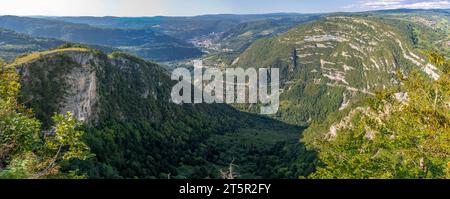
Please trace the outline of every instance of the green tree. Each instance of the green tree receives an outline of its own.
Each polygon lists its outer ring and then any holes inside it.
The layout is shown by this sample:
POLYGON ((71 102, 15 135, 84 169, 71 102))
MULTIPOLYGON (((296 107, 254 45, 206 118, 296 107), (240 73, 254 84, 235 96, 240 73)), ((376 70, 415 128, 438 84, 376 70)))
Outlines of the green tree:
POLYGON ((318 139, 315 146, 319 153, 319 158, 322 163, 310 177, 315 178, 450 178, 450 98, 449 61, 435 53, 429 53, 429 60, 443 71, 438 81, 432 80, 419 71, 412 72, 406 77, 399 75, 403 84, 399 89, 389 89, 378 92, 376 96, 368 100, 368 107, 356 109, 343 121, 339 123, 336 133, 327 134, 326 138, 318 139))
POLYGON ((74 118, 70 112, 66 115, 57 115, 53 117, 54 127, 48 131, 42 131, 40 122, 34 118, 31 110, 27 109, 18 103, 17 100, 20 90, 19 76, 11 66, 5 66, 4 62, 0 60, 0 164, 0 178, 70 178, 81 177, 75 175, 71 172, 65 174, 60 171, 61 166, 65 164, 72 159, 86 159, 89 155, 89 149, 81 140, 83 133, 75 129, 80 125, 74 118))

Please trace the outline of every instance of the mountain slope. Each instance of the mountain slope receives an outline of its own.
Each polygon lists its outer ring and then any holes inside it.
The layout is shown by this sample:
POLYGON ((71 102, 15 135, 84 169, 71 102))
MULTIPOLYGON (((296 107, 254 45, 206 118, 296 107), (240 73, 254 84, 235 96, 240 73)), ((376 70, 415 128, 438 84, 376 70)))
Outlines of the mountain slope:
POLYGON ((450 133, 449 129, 450 119, 450 107, 448 102, 450 98, 449 79, 450 60, 445 60, 444 56, 434 52, 427 54, 428 60, 442 70, 442 74, 438 80, 431 79, 417 71, 413 71, 401 78, 401 86, 394 89, 390 88, 377 92, 376 96, 370 97, 363 103, 346 115, 339 117, 328 117, 326 122, 313 125, 306 130, 301 140, 319 152, 319 160, 321 164, 311 178, 382 179, 388 178, 399 179, 448 179, 450 175, 450 133))
POLYGON ((14 62, 22 78, 23 87, 21 101, 34 110, 38 118, 44 122, 44 127, 50 128, 49 114, 70 111, 79 119, 85 122, 86 141, 96 156, 88 161, 76 162, 68 166, 85 173, 92 178, 181 178, 220 178, 219 170, 226 167, 230 162, 239 165, 238 171, 241 178, 292 178, 312 172, 315 156, 298 143, 299 128, 259 116, 242 113, 226 105, 185 105, 181 106, 170 103, 170 91, 175 82, 171 81, 166 71, 157 65, 123 53, 115 53, 107 55, 99 51, 81 48, 67 48, 42 52, 19 58, 14 62), (304 154, 299 159, 298 154, 304 154))
POLYGON ((264 20, 270 20, 302 18, 311 15, 307 14, 287 13, 274 13, 272 14, 260 14, 238 15, 228 14, 206 15, 187 17, 168 17, 164 16, 148 17, 43 17, 46 18, 75 23, 88 24, 92 26, 106 28, 133 29, 151 29, 185 41, 198 37, 208 35, 212 33, 217 33, 224 32, 241 23, 252 22, 264 20))
MULTIPOLYGON (((65 45, 69 46, 73 45, 84 46, 82 45, 74 44, 66 42, 61 40, 53 39, 38 37, 33 37, 25 34, 19 33, 9 30, 0 28, 0 58, 4 59, 9 62, 14 60, 18 56, 25 56, 30 53, 44 50, 57 48, 65 45)), ((110 47, 95 45, 85 45, 92 48, 104 51, 105 52, 113 52, 118 50, 110 47)))
POLYGON ((292 28, 315 20, 320 19, 320 15, 312 15, 289 16, 272 19, 244 22, 234 26, 224 32, 212 34, 204 37, 199 37, 190 41, 202 49, 210 55, 204 56, 204 60, 207 65, 221 67, 224 65, 231 65, 234 60, 253 43, 257 40, 263 38, 270 38, 285 32, 292 28))
POLYGON ((414 12, 400 12, 402 11, 397 12, 387 13, 381 14, 377 12, 370 14, 376 17, 382 19, 387 23, 397 26, 401 25, 405 26, 405 23, 410 36, 413 38, 413 43, 414 47, 427 50, 432 49, 438 51, 449 58, 450 54, 450 13, 445 10, 419 10, 414 12))
POLYGON ((376 18, 356 16, 330 16, 318 21, 295 28, 282 35, 269 39, 262 39, 257 41, 235 60, 233 66, 240 67, 279 67, 282 83, 281 107, 277 117, 287 122, 297 124, 305 124, 313 120, 323 119, 330 113, 350 107, 359 98, 366 95, 371 95, 373 91, 398 84, 396 77, 396 70, 406 73, 413 68, 421 68, 433 78, 439 77, 439 73, 434 66, 429 64, 413 50, 411 39, 403 30, 388 24, 376 18))
POLYGON ((28 35, 20 34, 10 30, 0 28, 0 57, 8 61, 10 61, 18 55, 35 51, 38 51, 56 47, 63 44, 64 42, 58 40, 52 39, 38 38, 34 38, 28 35))
POLYGON ((160 60, 166 60, 183 59, 201 55, 200 51, 190 44, 184 42, 169 36, 150 30, 133 30, 111 29, 93 27, 85 24, 81 24, 71 23, 55 20, 32 18, 9 16, 2 16, 0 19, 0 27, 13 30, 17 32, 27 34, 36 37, 54 38, 72 42, 85 43, 85 44, 111 46, 134 53, 147 59, 160 60))
POLYGON ((256 40, 262 38, 271 37, 284 32, 292 28, 304 23, 319 19, 320 15, 303 15, 305 16, 300 16, 281 18, 261 20, 241 23, 221 34, 217 42, 219 42, 223 48, 228 48, 240 53, 245 50, 248 46, 256 40))

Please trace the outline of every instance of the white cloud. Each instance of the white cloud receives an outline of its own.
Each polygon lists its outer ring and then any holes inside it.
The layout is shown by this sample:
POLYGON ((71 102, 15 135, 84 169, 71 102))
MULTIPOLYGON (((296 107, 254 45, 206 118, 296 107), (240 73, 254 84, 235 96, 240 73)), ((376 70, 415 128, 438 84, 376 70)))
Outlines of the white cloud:
POLYGON ((357 3, 343 7, 346 9, 372 9, 370 10, 377 9, 398 9, 402 8, 419 9, 433 9, 446 8, 450 8, 450 1, 448 0, 392 0, 382 0, 376 1, 366 0, 362 0, 357 3))

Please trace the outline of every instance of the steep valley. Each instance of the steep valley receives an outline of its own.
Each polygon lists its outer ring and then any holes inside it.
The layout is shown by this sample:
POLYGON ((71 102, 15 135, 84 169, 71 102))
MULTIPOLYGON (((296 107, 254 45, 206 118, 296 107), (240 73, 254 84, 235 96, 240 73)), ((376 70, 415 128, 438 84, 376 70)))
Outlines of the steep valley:
MULTIPOLYGON (((251 179, 276 179, 353 177, 351 172, 358 171, 366 178, 371 178, 371 171, 361 171, 377 168, 382 178, 396 176, 383 173, 384 167, 396 170, 392 165, 405 163, 407 170, 411 163, 422 162, 423 154, 428 154, 436 163, 435 176, 441 176, 449 159, 448 150, 448 75, 450 51, 450 12, 446 10, 401 10, 395 10, 354 13, 305 14, 286 13, 255 15, 209 15, 190 17, 30 17, 0 16, 0 57, 1 73, 5 67, 18 74, 20 78, 18 106, 10 110, 19 110, 36 117, 39 122, 39 136, 56 130, 56 125, 52 118, 55 114, 71 112, 83 125, 72 125, 85 133, 82 139, 89 147, 92 155, 85 160, 73 160, 60 166, 62 172, 76 171, 79 176, 95 179, 111 178, 118 179, 209 179, 226 178, 251 179), (206 68, 225 70, 229 68, 280 68, 280 100, 278 113, 271 115, 259 115, 262 104, 176 104, 172 102, 171 90, 178 81, 171 80, 171 71, 179 66, 191 70, 200 58, 206 68), (403 161, 403 146, 412 153, 421 152, 407 164, 403 161), (413 93, 415 107, 405 108, 410 115, 401 115, 413 93), (356 157, 355 162, 341 163, 341 154, 356 157), (386 165, 371 162, 372 168, 366 168, 364 163, 374 158, 386 165), (391 136, 378 136, 389 128, 394 129, 391 136), (430 151, 419 151, 423 144, 431 143, 430 151), (331 168, 321 176, 313 175, 327 166, 331 168), (391 114, 398 118, 392 126, 388 126, 391 114), (391 105, 372 110, 373 106, 384 103, 391 105), (332 166, 344 168, 342 174, 332 166), (411 141, 407 147, 401 145, 404 141, 411 141), (327 160, 336 161, 326 166, 327 160), (398 131, 403 137, 395 137, 398 131)), ((422 168, 411 166, 415 172, 397 172, 413 179, 422 168)), ((3 161, 0 157, 0 175, 3 161)))
POLYGON ((17 67, 22 80, 22 87, 21 101, 35 112, 46 128, 52 128, 50 117, 55 113, 64 113, 70 110, 78 120, 84 121, 85 139, 95 156, 87 161, 76 161, 66 167, 76 169, 92 178, 220 178, 220 169, 226 169, 230 163, 240 166, 236 169, 240 178, 292 178, 312 172, 314 167, 314 153, 306 150, 303 146, 298 144, 298 136, 302 129, 260 116, 240 112, 226 105, 177 105, 170 102, 170 88, 174 83, 169 79, 168 72, 157 65, 123 53, 115 53, 107 55, 97 50, 81 48, 61 48, 55 50, 36 53, 18 59, 12 63, 17 67), (299 158, 298 153, 304 154, 299 158))

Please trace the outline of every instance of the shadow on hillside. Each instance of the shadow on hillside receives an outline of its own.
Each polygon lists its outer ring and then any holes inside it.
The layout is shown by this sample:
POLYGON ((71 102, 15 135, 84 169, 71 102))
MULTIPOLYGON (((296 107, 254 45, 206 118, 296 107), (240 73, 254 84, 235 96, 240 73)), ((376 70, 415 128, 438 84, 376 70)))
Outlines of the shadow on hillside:
MULTIPOLYGON (((316 152, 308 149, 299 141, 301 134, 306 128, 306 127, 287 124, 283 122, 266 116, 250 113, 242 112, 228 105, 213 104, 211 105, 197 105, 191 106, 191 108, 213 110, 212 112, 205 111, 210 115, 226 114, 221 118, 235 117, 240 119, 226 130, 210 136, 204 143, 206 148, 197 149, 196 151, 201 151, 202 156, 207 163, 200 167, 190 165, 195 168, 191 170, 186 170, 178 177, 199 179, 204 178, 221 178, 224 176, 209 173, 205 176, 206 167, 215 168, 223 172, 229 170, 232 165, 234 168, 236 178, 245 179, 293 179, 303 176, 307 176, 314 171, 317 158, 316 152)), ((228 123, 222 126, 229 127, 228 123)))

